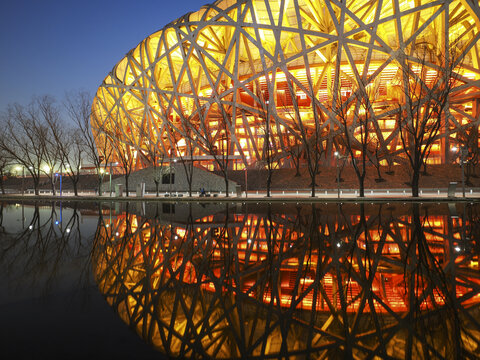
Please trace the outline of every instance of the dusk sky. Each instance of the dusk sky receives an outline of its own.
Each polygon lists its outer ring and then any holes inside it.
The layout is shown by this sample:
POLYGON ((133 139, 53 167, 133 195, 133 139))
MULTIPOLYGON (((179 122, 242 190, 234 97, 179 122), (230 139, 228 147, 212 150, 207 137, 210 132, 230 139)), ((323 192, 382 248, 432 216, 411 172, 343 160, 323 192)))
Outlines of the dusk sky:
POLYGON ((189 12, 198 10, 203 5, 214 2, 214 0, 86 0, 82 1, 62 0, 3 0, 0 15, 0 44, 1 48, 0 65, 0 111, 4 111, 9 103, 27 104, 36 95, 52 94, 60 102, 66 91, 77 90, 87 90, 93 94, 111 69, 127 52, 150 34, 162 28, 168 23, 189 12))

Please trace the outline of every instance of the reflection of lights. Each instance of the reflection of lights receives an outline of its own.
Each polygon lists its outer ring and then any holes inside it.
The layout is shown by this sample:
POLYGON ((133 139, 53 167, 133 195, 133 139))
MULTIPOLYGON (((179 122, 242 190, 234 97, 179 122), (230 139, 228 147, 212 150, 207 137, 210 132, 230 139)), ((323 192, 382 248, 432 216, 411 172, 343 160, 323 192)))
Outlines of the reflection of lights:
POLYGON ((69 228, 67 228, 66 231, 68 233, 70 233, 71 229, 69 228))
POLYGON ((462 249, 458 246, 456 246, 455 249, 456 252, 460 252, 461 250, 462 249))
POLYGON ((341 243, 340 242, 335 245, 339 248, 341 247, 341 243))

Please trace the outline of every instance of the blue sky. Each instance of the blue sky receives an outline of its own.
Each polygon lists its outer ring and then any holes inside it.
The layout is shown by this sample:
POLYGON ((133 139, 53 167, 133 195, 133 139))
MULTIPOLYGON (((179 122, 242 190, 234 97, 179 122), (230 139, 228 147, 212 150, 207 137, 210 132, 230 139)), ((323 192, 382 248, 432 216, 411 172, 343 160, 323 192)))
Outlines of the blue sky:
POLYGON ((33 96, 47 94, 61 100, 67 90, 87 90, 93 94, 111 69, 127 52, 150 34, 162 28, 166 24, 191 11, 196 11, 202 6, 215 0, 129 0, 85 0, 81 1, 65 0, 3 0, 0 10, 0 111, 4 110, 9 103, 27 104, 33 96))

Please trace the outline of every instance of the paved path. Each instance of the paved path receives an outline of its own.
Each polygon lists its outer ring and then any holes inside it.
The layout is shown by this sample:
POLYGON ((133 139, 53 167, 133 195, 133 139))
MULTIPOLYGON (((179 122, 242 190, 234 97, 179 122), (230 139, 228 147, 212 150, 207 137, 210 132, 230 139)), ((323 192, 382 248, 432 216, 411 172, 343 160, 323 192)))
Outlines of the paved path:
MULTIPOLYGON (((365 199, 358 197, 358 190, 317 189, 315 199, 310 196, 311 192, 307 189, 291 190, 282 191, 276 190, 272 191, 270 199, 266 197, 266 191, 249 191, 247 195, 243 191, 239 197, 232 193, 229 198, 226 198, 224 193, 208 194, 209 196, 201 198, 199 192, 194 192, 191 199, 186 192, 159 193, 161 195, 157 198, 154 193, 148 193, 143 197, 137 197, 135 192, 130 192, 130 197, 115 197, 114 194, 106 193, 100 197, 93 192, 80 192, 78 197, 74 197, 72 192, 63 192, 61 198, 67 200, 72 200, 76 199, 87 200, 113 199, 118 200, 152 200, 156 199, 164 201, 166 200, 185 201, 193 199, 197 200, 199 199, 211 201, 216 200, 246 200, 293 201, 297 200, 308 201, 316 200, 317 201, 325 200, 334 201, 340 199, 343 201, 376 200, 451 200, 459 201, 466 200, 480 200, 480 188, 467 189, 463 199, 462 189, 456 188, 455 197, 449 196, 448 189, 422 189, 418 198, 412 198, 410 189, 365 189, 365 199)), ((43 191, 39 197, 40 199, 59 199, 61 195, 57 192, 56 196, 52 196, 50 191, 43 191)), ((22 195, 18 193, 11 193, 0 197, 6 199, 21 199, 22 195)), ((33 194, 25 194, 23 197, 31 199, 36 198, 33 194)))

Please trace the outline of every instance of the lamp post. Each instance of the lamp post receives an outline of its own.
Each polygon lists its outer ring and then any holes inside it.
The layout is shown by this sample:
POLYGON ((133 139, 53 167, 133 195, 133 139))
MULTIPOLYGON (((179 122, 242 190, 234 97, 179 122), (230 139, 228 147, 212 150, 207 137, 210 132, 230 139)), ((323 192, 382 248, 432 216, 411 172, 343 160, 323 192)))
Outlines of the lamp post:
POLYGON ((465 146, 461 146, 459 150, 455 145, 451 150, 454 152, 458 152, 460 150, 460 163, 462 174, 462 195, 465 199, 465 176, 464 165, 466 158, 466 157, 468 154, 468 148, 465 146))
POLYGON ((337 181, 337 197, 340 198, 340 174, 339 161, 342 160, 343 160, 345 165, 345 160, 346 160, 348 156, 342 155, 337 151, 336 152, 335 150, 334 155, 336 159, 336 163, 337 181))
POLYGON ((60 197, 62 197, 62 181, 63 171, 63 167, 64 166, 60 165, 60 170, 59 174, 60 178, 60 183, 59 187, 60 197))
POLYGON ((340 178, 339 165, 339 161, 340 155, 338 151, 335 151, 334 153, 336 160, 336 171, 337 189, 337 198, 340 198, 340 178))

